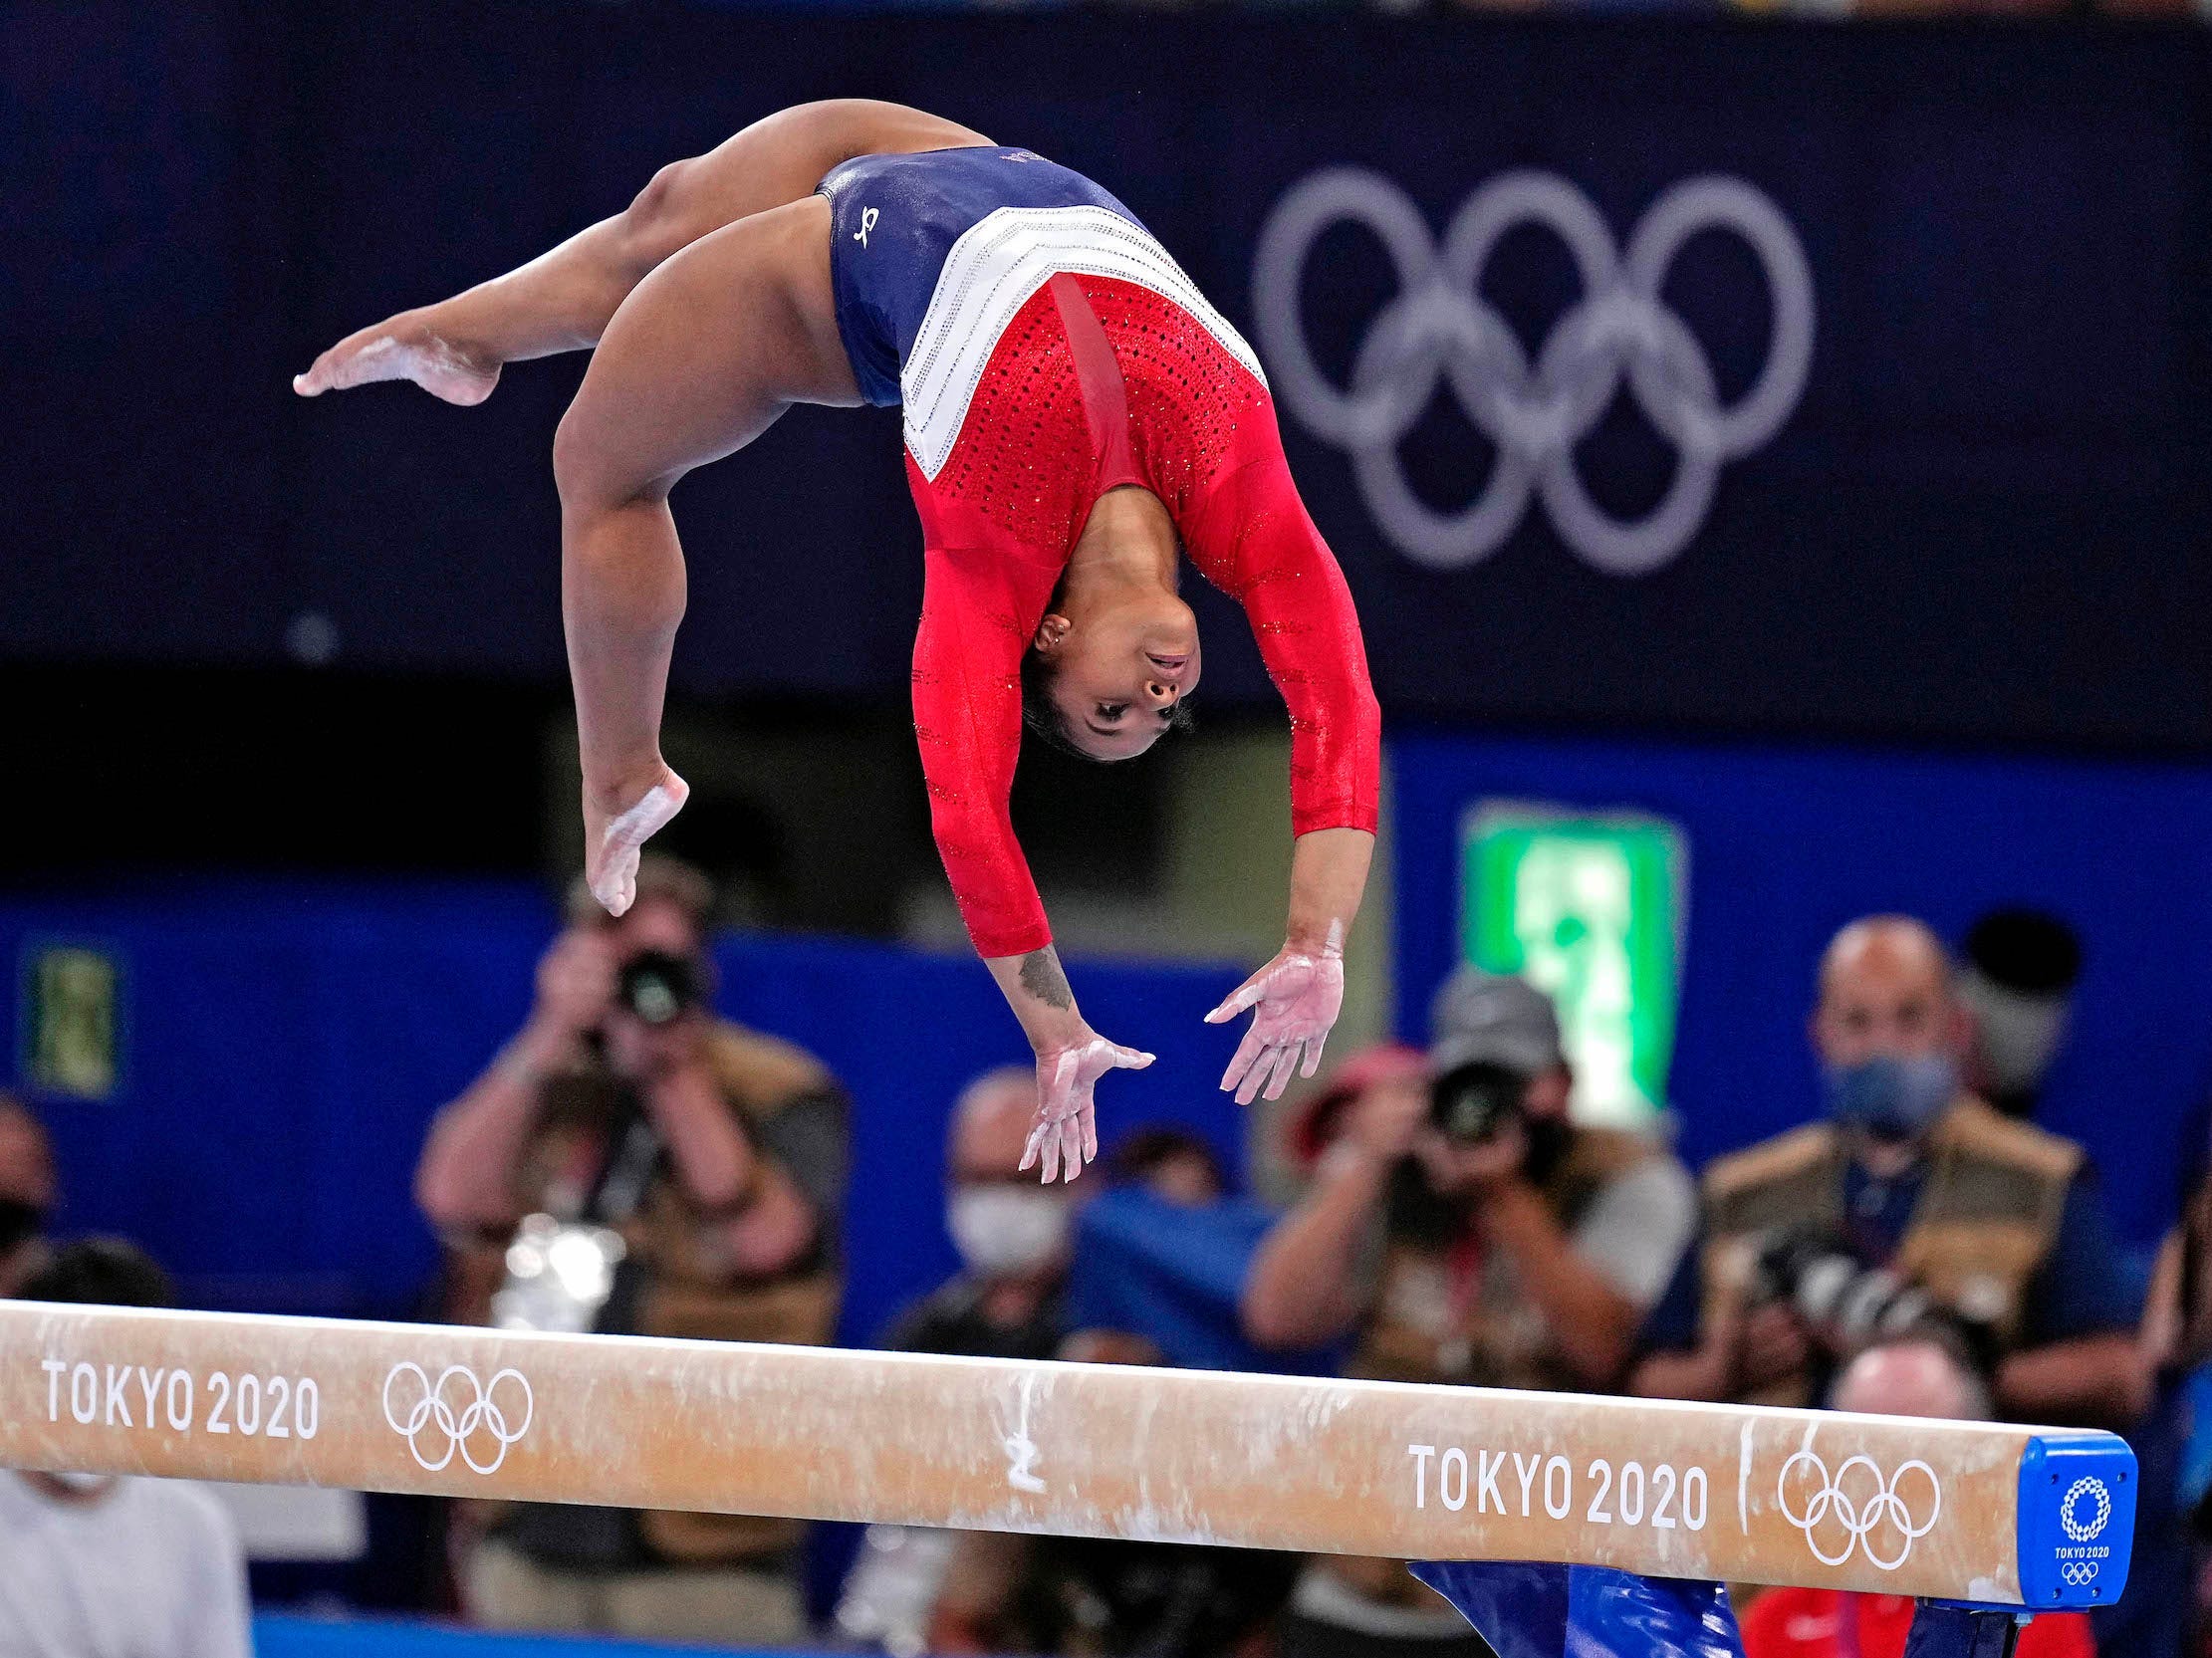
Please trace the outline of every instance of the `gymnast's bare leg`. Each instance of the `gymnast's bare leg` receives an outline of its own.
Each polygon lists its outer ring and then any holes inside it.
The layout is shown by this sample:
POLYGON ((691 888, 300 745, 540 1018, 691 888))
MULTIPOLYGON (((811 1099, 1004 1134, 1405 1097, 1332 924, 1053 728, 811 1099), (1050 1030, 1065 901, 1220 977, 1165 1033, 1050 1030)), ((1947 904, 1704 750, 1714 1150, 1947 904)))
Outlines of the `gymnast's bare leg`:
POLYGON ((332 346, 294 384, 303 396, 388 379, 409 379, 447 401, 471 405, 491 394, 503 363, 574 350, 602 348, 555 441, 555 468, 563 503, 564 609, 580 727, 588 878, 615 914, 628 906, 638 847, 679 810, 688 790, 660 757, 657 737, 672 639, 684 605, 684 569, 666 494, 683 472, 743 447, 794 401, 847 406, 860 401, 836 326, 829 272, 829 205, 812 193, 827 170, 858 155, 988 143, 982 135, 921 111, 860 99, 799 106, 762 119, 705 155, 663 167, 630 206, 515 271, 433 306, 402 313, 332 346))
POLYGON ((554 464, 562 502, 564 610, 583 764, 588 876, 599 899, 617 915, 630 903, 638 846, 682 806, 685 787, 660 757, 658 735, 667 667, 684 600, 684 565, 666 496, 683 474, 752 442, 792 403, 854 404, 861 400, 833 319, 829 270, 830 206, 812 196, 726 225, 661 264, 618 308, 555 439, 554 464))
POLYGON ((448 402, 473 405, 491 394, 503 363, 595 347, 617 309, 639 282, 679 250, 739 219, 803 200, 833 166, 856 156, 989 143, 982 134, 916 109, 866 100, 835 100, 789 108, 752 124, 707 153, 662 167, 629 206, 518 269, 433 306, 402 312, 330 347, 293 384, 305 396, 383 380, 409 379, 448 402))

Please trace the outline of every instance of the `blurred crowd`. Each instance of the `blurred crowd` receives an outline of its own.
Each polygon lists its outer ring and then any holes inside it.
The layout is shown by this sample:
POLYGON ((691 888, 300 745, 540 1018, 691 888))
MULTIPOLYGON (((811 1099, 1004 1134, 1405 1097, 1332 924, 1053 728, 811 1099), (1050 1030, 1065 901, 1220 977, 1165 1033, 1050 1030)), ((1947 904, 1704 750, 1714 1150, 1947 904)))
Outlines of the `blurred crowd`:
MULTIPOLYGON (((1805 978, 1821 1089, 1792 1130, 1689 1171, 1661 1137, 1583 1124, 1556 1008, 1533 984, 1464 967, 1435 992, 1426 1043, 1352 1054, 1270 1128, 1298 1189, 1286 1206, 1246 1197, 1207 1141, 1165 1121, 1127 1130, 1081 1183, 1046 1187, 1017 1172, 1035 1098, 1029 1066, 987 1070, 947 1104, 943 1221, 963 1265, 881 1334, 898 1351, 1267 1370, 2114 1428, 2134 1440, 2145 1472, 2133 1581, 2120 1607, 2036 1620, 2020 1647, 2033 1658, 2203 1653, 2196 1582, 2212 1517, 2212 1445, 2192 1425, 2212 1342, 2212 1143, 2191 1135, 2182 1218, 2145 1279, 2115 1243, 2084 1148, 2035 1121, 2082 962, 2071 933, 2048 916, 1999 912, 1952 947, 1910 916, 1870 916, 1843 927, 1818 961, 1776 964, 1805 978)), ((441 1316, 502 1326, 806 1343, 832 1340, 840 1309, 849 1101, 827 1066, 787 1041, 716 1017, 707 936, 716 896, 696 870, 648 856, 631 910, 612 920, 583 894, 540 964, 528 1020, 432 1122, 414 1179, 418 1205, 445 1245, 441 1316)), ((1476 1658, 1490 1649, 1399 1561, 873 1527, 812 1617, 807 1531, 791 1521, 522 1505, 439 1506, 445 1605, 482 1626, 889 1652, 1476 1658)), ((223 1511, 194 1488, 157 1482, 0 1475, 0 1651, 229 1654, 245 1651, 243 1568, 223 1511)), ((56 1171, 35 1117, 0 1100, 0 1296, 154 1305, 168 1298, 160 1269, 118 1240, 51 1243, 56 1171)), ((1748 1658, 1899 1658, 1912 1607, 1898 1599, 1780 1588, 1739 1597, 1748 1658)))

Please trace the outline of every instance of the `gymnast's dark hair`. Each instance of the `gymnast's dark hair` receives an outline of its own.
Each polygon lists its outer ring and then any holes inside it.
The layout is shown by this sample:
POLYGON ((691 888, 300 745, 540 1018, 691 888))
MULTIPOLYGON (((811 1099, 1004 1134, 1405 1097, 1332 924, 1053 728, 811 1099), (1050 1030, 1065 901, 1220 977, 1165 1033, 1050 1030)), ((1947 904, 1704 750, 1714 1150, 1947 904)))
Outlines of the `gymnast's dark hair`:
MULTIPOLYGON (((1084 750, 1075 740, 1065 715, 1051 694, 1059 671, 1047 655, 1033 644, 1024 652, 1020 672, 1024 726, 1049 746, 1062 753, 1098 764, 1108 764, 1084 750)), ((1189 732, 1195 724, 1187 704, 1178 698, 1165 723, 1166 732, 1189 732)), ((1064 573, 1048 600, 1048 611, 1057 609, 1064 601, 1066 577, 1064 573)))

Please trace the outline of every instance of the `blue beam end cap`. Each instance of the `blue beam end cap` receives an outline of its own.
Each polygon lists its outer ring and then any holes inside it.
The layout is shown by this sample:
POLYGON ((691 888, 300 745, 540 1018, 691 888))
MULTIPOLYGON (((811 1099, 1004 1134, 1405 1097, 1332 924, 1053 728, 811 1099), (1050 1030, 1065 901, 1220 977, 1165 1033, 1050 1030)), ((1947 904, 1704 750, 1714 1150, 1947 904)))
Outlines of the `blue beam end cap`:
POLYGON ((2030 1610, 2089 1609, 2117 1602, 2127 1579, 2140 1479, 2135 1456, 2123 1439, 2107 1432, 2042 1432, 2030 1438, 2020 1467, 2017 1514, 2017 1557, 2023 1604, 2030 1610))

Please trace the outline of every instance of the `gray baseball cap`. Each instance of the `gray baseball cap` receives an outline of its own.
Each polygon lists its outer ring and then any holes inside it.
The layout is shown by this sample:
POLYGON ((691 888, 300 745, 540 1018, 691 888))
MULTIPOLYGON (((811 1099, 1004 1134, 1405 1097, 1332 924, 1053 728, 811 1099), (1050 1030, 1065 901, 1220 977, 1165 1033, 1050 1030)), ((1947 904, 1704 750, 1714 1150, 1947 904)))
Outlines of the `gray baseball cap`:
POLYGON ((1430 1063, 1438 1074, 1472 1064, 1496 1065, 1531 1077, 1563 1063, 1562 1036, 1552 1000, 1521 977, 1494 975, 1472 966, 1461 966, 1445 982, 1432 1001, 1430 1063))

